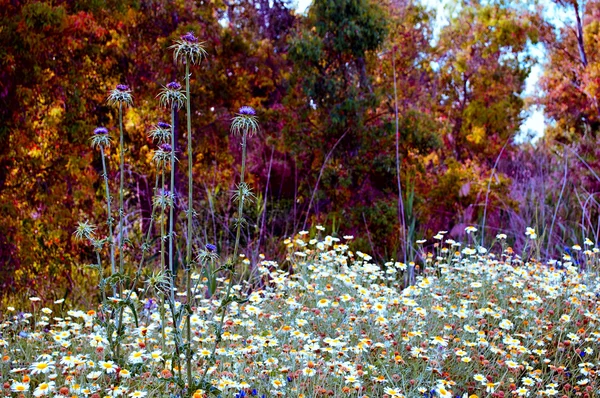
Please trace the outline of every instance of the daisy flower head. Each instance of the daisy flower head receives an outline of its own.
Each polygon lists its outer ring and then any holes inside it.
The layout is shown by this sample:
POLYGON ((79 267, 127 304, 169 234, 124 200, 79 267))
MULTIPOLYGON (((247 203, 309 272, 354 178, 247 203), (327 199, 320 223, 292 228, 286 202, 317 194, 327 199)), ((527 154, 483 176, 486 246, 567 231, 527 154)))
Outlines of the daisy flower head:
POLYGON ((504 319, 500 322, 499 327, 505 330, 509 330, 513 328, 514 327, 513 323, 509 320, 508 319, 504 319))
POLYGON ((29 387, 29 383, 19 382, 13 382, 11 385, 11 391, 16 392, 23 393, 29 391, 30 385, 29 387))
POLYGON ((98 363, 101 369, 102 369, 108 374, 115 373, 117 369, 117 365, 112 361, 99 361, 98 363))
POLYGON ((36 374, 46 374, 53 370, 54 369, 54 365, 50 363, 46 362, 33 362, 29 368, 30 371, 31 369, 31 374, 35 375, 36 374))
POLYGON ((384 393, 388 395, 392 398, 399 398, 403 396, 398 388, 385 388, 384 391, 384 393))
POLYGON ((525 235, 529 237, 530 239, 534 240, 537 238, 537 234, 533 228, 529 227, 527 227, 526 230, 525 235))
POLYGON ((134 398, 143 398, 149 394, 145 391, 137 390, 129 394, 129 397, 134 398))
POLYGON ((142 350, 137 350, 139 351, 135 351, 131 352, 128 359, 130 363, 135 364, 139 364, 144 362, 144 351, 142 350))
POLYGON ((54 380, 49 382, 45 382, 40 384, 35 390, 33 394, 35 397, 39 397, 47 395, 51 392, 55 390, 55 384, 54 380))
POLYGON ((315 375, 316 373, 316 372, 313 368, 307 367, 303 369, 302 372, 304 376, 311 377, 315 375))

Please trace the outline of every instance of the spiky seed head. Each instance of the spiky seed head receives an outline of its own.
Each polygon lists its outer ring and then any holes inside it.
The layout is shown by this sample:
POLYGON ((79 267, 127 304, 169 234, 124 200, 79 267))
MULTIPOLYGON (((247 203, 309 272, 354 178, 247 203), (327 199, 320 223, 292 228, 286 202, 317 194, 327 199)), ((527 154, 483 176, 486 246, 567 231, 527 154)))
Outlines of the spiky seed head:
POLYGON ((170 141, 171 137, 171 125, 165 122, 159 121, 155 127, 150 131, 149 136, 151 139, 155 139, 160 143, 158 144, 164 143, 170 141))
POLYGON ((169 48, 174 50, 174 58, 175 62, 184 62, 187 60, 193 64, 200 63, 203 58, 206 58, 207 53, 203 46, 204 43, 199 41, 192 31, 180 36, 180 39, 175 41, 175 44, 169 47, 169 48))
POLYGON ((86 220, 85 222, 78 222, 78 226, 74 233, 76 239, 81 240, 85 238, 86 239, 92 241, 94 240, 94 233, 96 229, 95 225, 88 223, 90 222, 86 220))
POLYGON ((168 284, 169 280, 168 276, 165 272, 161 271, 156 271, 151 274, 151 276, 144 282, 147 284, 152 287, 156 288, 163 285, 168 284))
POLYGON ((181 85, 177 82, 169 82, 163 89, 159 94, 160 100, 160 104, 165 107, 169 106, 173 108, 180 109, 183 105, 186 98, 185 94, 181 90, 181 85))
POLYGON ((168 208, 172 206, 174 202, 174 195, 169 190, 163 189, 159 189, 156 194, 153 198, 153 203, 155 207, 163 209, 168 208))
POLYGON ((236 135, 246 134, 250 136, 256 134, 259 129, 258 120, 256 116, 256 112, 253 107, 247 106, 242 106, 234 117, 232 121, 231 128, 231 132, 236 135))
POLYGON ((220 257, 219 256, 217 252, 217 248, 215 245, 208 243, 210 244, 206 244, 205 249, 201 250, 200 251, 197 256, 196 260, 200 263, 204 263, 208 260, 216 260, 220 257))
MULTIPOLYGON (((153 161, 156 163, 157 167, 165 166, 170 164, 171 159, 172 149, 171 145, 167 143, 162 143, 159 147, 154 153, 153 157, 153 161)), ((175 156, 175 161, 179 160, 175 156)))
POLYGON ((108 103, 111 105, 116 105, 120 104, 129 105, 129 106, 133 105, 133 98, 129 86, 122 84, 118 84, 116 88, 111 91, 107 99, 108 103))
POLYGON ((98 127, 93 131, 94 135, 91 138, 92 144, 91 144, 93 148, 100 147, 104 148, 110 146, 110 138, 108 134, 108 130, 104 127, 98 127))

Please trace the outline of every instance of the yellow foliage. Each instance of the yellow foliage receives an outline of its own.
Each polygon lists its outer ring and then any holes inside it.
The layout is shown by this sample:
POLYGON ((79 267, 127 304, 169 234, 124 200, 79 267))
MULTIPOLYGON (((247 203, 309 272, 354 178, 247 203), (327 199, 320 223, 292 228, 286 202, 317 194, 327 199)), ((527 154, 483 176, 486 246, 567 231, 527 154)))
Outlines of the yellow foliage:
POLYGON ((466 139, 470 142, 475 144, 479 144, 482 143, 486 136, 486 131, 484 127, 478 126, 474 126, 471 131, 471 134, 467 135, 466 139))

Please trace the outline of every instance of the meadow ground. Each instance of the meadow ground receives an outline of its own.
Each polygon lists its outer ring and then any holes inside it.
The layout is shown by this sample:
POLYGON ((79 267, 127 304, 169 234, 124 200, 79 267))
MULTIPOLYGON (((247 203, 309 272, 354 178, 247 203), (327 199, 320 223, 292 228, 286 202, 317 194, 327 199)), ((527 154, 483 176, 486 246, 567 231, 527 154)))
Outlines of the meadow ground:
MULTIPOLYGON (((250 289, 245 283, 233 287, 249 299, 246 303, 232 303, 226 313, 222 338, 216 349, 214 364, 206 364, 215 346, 215 326, 219 324, 222 289, 218 289, 213 297, 206 299, 206 288, 200 279, 191 316, 194 376, 200 378, 207 367, 205 379, 218 389, 221 397, 507 397, 599 397, 600 340, 598 250, 590 240, 572 249, 574 255, 551 261, 524 260, 507 246, 502 235, 489 250, 467 243, 461 244, 438 235, 429 241, 431 253, 424 249, 419 267, 425 267, 410 287, 403 289, 411 265, 393 261, 376 265, 368 254, 350 251, 352 237, 339 238, 301 233, 285 241, 289 255, 285 264, 264 260, 252 267, 263 287, 250 289)), ((0 379, 4 397, 178 397, 179 362, 174 356, 174 324, 167 320, 156 297, 144 297, 144 289, 131 295, 140 311, 137 320, 129 308, 124 311, 125 331, 120 361, 115 359, 99 319, 105 316, 99 308, 68 309, 70 303, 47 304, 32 296, 24 308, 2 308, 0 379)), ((203 390, 188 392, 195 398, 204 396, 203 390)))

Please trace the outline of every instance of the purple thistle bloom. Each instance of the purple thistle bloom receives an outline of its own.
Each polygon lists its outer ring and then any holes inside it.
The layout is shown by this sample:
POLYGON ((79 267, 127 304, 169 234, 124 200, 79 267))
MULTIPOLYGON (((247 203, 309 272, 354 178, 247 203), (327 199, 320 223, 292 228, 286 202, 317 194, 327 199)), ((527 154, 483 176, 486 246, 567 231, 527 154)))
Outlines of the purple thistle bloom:
POLYGON ((197 43, 198 41, 198 40, 192 32, 191 31, 181 36, 180 39, 188 43, 197 43))
POLYGON ((162 143, 164 144, 160 145, 160 149, 164 151, 165 152, 171 152, 172 150, 172 149, 171 145, 167 143, 162 143))
POLYGON ((165 122, 160 121, 160 122, 157 123, 157 126, 162 129, 170 129, 171 125, 165 122))
POLYGON ((182 86, 177 82, 171 82, 166 85, 167 89, 172 90, 180 90, 182 86))
POLYGON ((98 128, 94 129, 94 134, 97 135, 103 135, 108 134, 108 130, 104 127, 96 127, 98 128))
POLYGON ((207 243, 205 247, 207 251, 212 252, 216 252, 217 248, 214 244, 207 243))
POLYGON ((116 86, 116 88, 117 90, 123 92, 129 91, 129 87, 128 85, 120 84, 116 86))
POLYGON ((256 111, 252 107, 248 106, 243 106, 239 109, 238 113, 241 115, 246 116, 254 116, 256 115, 256 111))

